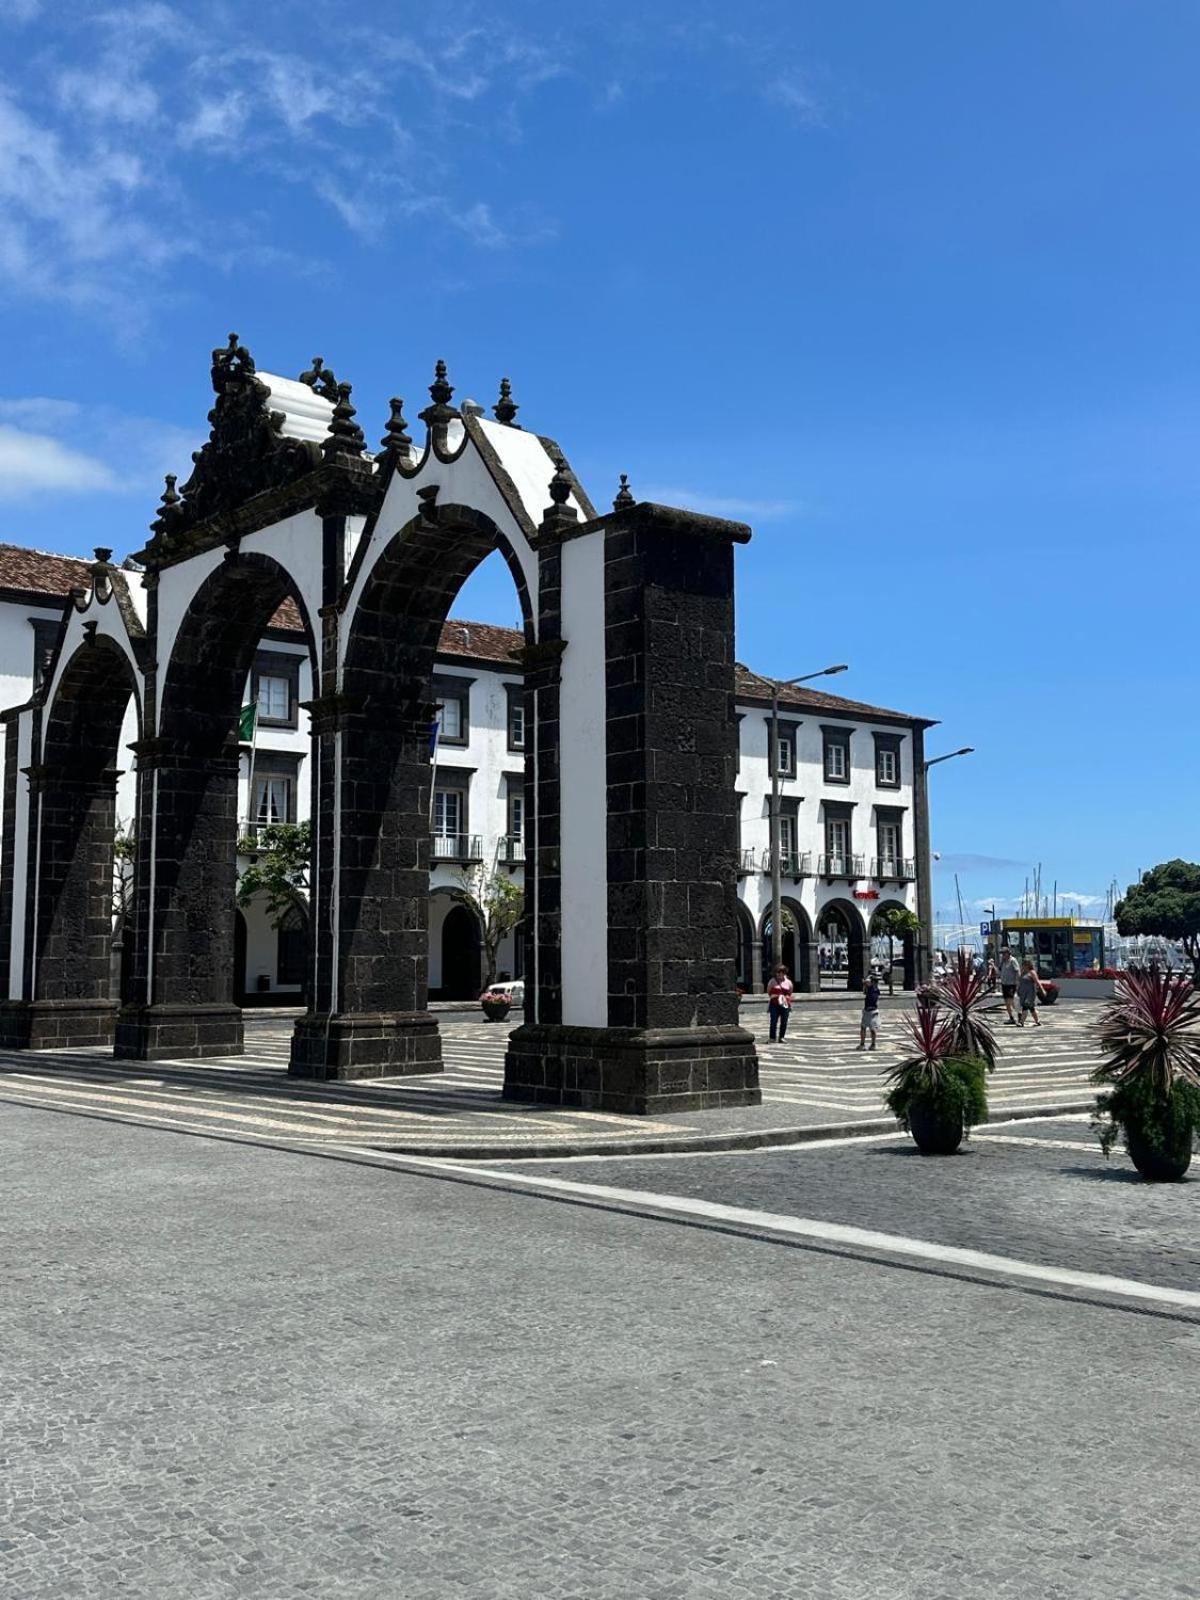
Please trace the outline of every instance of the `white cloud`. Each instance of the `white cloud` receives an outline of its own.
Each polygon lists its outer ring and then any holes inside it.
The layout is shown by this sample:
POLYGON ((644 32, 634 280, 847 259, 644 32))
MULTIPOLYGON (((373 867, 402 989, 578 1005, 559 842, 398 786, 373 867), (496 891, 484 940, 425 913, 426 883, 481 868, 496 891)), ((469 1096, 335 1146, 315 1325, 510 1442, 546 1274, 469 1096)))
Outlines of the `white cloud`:
POLYGON ((784 500, 756 499, 718 495, 679 486, 648 485, 638 493, 638 498, 681 507, 720 517, 742 518, 746 517, 764 521, 776 520, 797 514, 800 509, 796 503, 784 500))
POLYGON ((110 70, 107 61, 99 71, 68 71, 60 74, 55 85, 56 96, 64 111, 73 116, 82 113, 105 125, 118 124, 140 125, 154 119, 159 107, 158 95, 151 85, 133 76, 125 76, 120 69, 110 70))
POLYGON ((121 487, 117 476, 105 462, 76 450, 45 434, 29 432, 0 423, 0 498, 12 500, 25 499, 37 493, 73 494, 115 491, 121 487))
POLYGON ((768 100, 782 107, 801 121, 816 123, 822 120, 822 106, 801 75, 792 73, 777 76, 766 85, 765 93, 768 100))

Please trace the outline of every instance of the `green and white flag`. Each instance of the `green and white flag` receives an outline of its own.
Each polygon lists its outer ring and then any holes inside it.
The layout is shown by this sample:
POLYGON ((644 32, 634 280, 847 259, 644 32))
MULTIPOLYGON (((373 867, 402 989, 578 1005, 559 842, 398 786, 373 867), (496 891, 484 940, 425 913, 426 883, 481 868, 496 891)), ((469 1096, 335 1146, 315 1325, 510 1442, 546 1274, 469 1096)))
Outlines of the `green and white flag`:
POLYGON ((257 717, 257 704, 252 702, 241 707, 239 722, 239 740, 244 742, 252 740, 254 735, 257 717))

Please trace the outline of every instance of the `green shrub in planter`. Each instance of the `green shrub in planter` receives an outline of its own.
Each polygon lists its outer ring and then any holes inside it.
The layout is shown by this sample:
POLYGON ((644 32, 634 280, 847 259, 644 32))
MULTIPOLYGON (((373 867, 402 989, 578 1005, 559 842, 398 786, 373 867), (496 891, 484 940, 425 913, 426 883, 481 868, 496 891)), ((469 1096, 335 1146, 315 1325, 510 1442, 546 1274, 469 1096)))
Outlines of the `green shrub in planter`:
POLYGON ((910 1133, 922 1154, 953 1154, 972 1126, 987 1119, 986 1074, 989 1067, 983 1058, 951 1055, 958 1031, 958 1018, 940 1016, 936 1004, 906 1014, 903 1019, 916 1045, 916 1053, 887 1072, 884 1079, 890 1085, 884 1102, 903 1128, 910 1133))
POLYGON ((1189 1168, 1196 1133, 1200 1132, 1200 998, 1188 977, 1160 972, 1129 972, 1117 978, 1115 999, 1104 1009, 1098 1030, 1100 1049, 1107 1058, 1092 1074, 1092 1081, 1109 1087, 1098 1099, 1093 1122, 1107 1157, 1121 1132, 1135 1168, 1150 1181, 1179 1181, 1189 1168))

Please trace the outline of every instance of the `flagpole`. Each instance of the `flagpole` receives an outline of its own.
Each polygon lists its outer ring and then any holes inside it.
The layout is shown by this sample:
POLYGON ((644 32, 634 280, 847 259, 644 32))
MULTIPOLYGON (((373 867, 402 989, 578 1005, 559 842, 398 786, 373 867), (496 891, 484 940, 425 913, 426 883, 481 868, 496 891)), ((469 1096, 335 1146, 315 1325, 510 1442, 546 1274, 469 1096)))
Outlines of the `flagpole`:
MULTIPOLYGON (((259 715, 257 699, 251 701, 253 719, 248 769, 247 820, 247 830, 256 824, 253 816, 254 806, 254 793, 253 788, 259 715)), ((255 840, 257 844, 257 835, 254 835, 255 840)))

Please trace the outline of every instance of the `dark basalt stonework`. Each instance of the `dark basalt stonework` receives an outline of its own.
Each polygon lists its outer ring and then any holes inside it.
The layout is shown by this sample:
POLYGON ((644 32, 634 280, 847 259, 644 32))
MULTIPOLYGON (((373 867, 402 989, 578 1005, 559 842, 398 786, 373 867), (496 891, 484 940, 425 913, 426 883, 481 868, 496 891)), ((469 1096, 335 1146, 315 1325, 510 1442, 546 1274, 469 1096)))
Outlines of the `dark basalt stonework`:
POLYGON ((442 1072, 440 1040, 436 1020, 430 1012, 390 1013, 331 1016, 311 1015, 298 1019, 292 1040, 289 1073, 293 1076, 323 1080, 352 1079, 442 1072))
POLYGON ((65 1050, 109 1045, 113 1043, 117 1006, 115 1002, 103 1000, 41 1000, 29 1001, 7 1000, 0 1003, 0 1048, 27 1050, 52 1049, 65 1050))
POLYGON ((510 1034, 505 1071, 503 1098, 625 1114, 650 1115, 758 1104, 761 1098, 753 1037, 740 1027, 645 1030, 607 1029, 528 1024, 510 1034))
POLYGON ((231 1004, 213 1003, 124 1006, 118 1011, 113 1053, 116 1058, 144 1060, 183 1058, 187 1059, 240 1054, 243 1050, 243 1030, 241 1009, 231 1004))

